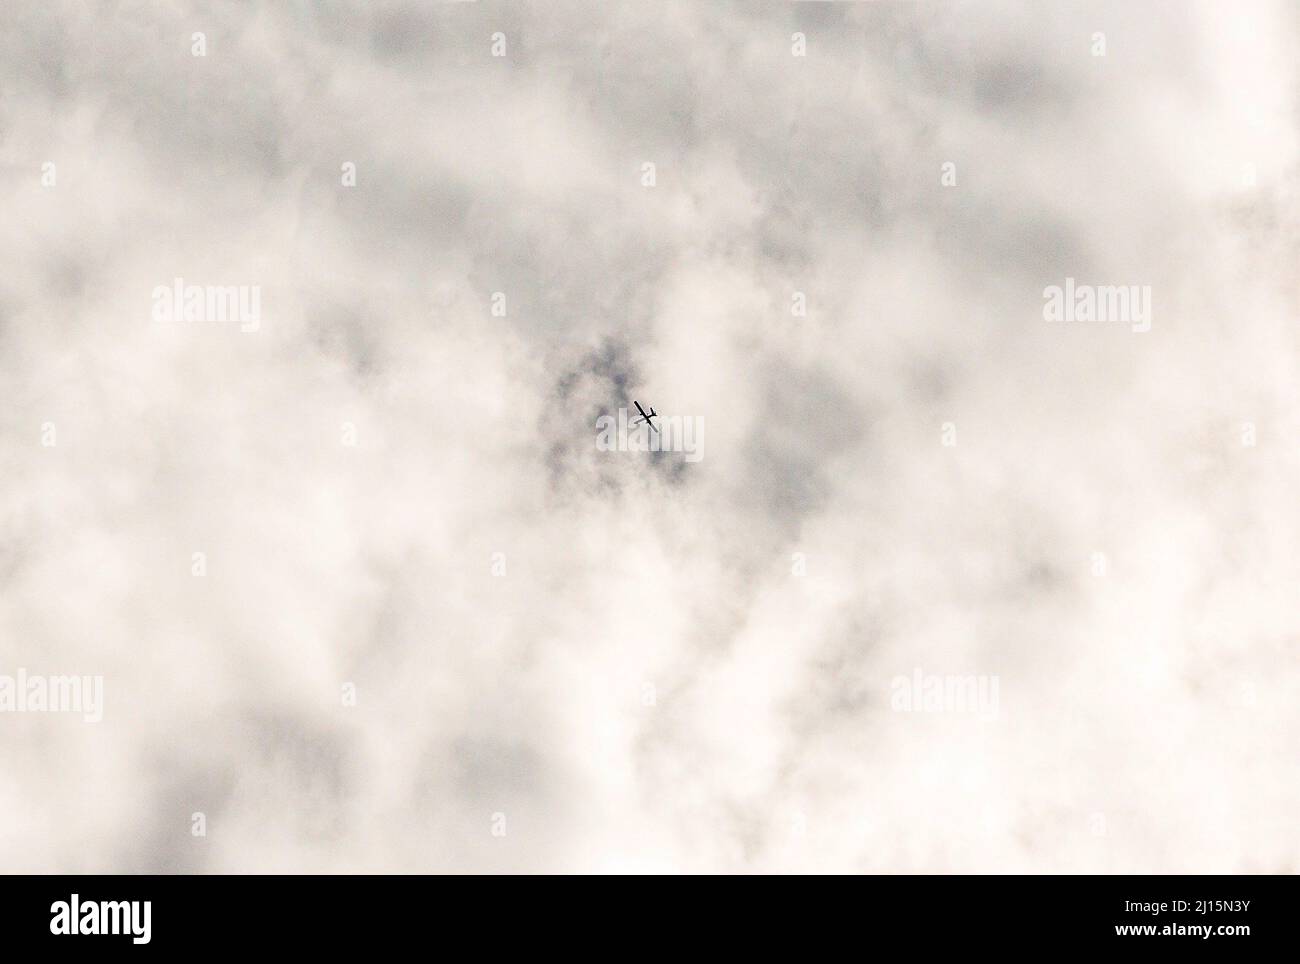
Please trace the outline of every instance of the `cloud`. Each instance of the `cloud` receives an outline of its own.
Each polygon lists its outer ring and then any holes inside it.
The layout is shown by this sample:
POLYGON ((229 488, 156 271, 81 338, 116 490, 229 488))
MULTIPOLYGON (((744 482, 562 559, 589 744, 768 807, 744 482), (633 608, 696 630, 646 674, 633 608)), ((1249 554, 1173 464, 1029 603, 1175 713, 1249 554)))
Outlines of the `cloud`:
POLYGON ((0 14, 0 255, 11 268, 0 281, 0 671, 104 676, 104 722, 86 726, 76 714, 0 714, 0 849, 10 870, 35 872, 466 871, 1295 872, 1300 851, 1294 823, 1296 481, 1296 13, 1285 3, 1128 5, 624 4, 265 4, 132 10, 106 21, 75 5, 10 4, 0 14), (596 449, 596 420, 637 400, 705 423, 704 458, 596 449), (1043 290, 1066 281, 1152 287, 1152 328, 1043 321, 1043 290), (890 681, 914 672, 998 678, 998 717, 890 710, 890 681), (261 324, 151 320, 151 291, 178 278, 197 285, 259 285, 261 324))

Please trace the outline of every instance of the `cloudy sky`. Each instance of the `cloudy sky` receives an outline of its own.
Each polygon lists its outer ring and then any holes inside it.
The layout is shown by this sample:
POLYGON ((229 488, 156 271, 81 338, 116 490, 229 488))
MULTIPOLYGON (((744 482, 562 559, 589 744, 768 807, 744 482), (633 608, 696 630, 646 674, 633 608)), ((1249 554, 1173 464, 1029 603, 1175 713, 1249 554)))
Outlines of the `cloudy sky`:
POLYGON ((102 722, 71 712, 0 712, 0 870, 36 872, 1300 872, 1300 522, 1296 6, 1279 2, 514 2, 15 2, 0 4, 0 676, 102 676, 102 722), (597 421, 637 400, 700 425, 701 456, 598 449, 597 421), (1151 322, 1046 320, 1044 290, 1067 285, 1147 289, 1151 322), (157 310, 178 277, 188 286, 243 286, 259 298, 254 322, 157 310), (955 679, 982 687, 978 707, 943 686, 955 679))

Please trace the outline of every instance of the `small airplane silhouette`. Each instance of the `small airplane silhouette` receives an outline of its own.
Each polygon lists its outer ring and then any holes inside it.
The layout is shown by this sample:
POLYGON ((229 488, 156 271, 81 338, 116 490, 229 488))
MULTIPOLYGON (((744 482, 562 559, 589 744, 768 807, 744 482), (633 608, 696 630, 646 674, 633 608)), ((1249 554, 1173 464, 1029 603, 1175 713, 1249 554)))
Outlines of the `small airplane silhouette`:
POLYGON ((658 415, 652 407, 648 413, 644 410, 638 401, 634 400, 634 404, 641 416, 631 422, 634 425, 643 420, 646 422, 653 431, 657 432, 659 431, 650 419, 658 415))

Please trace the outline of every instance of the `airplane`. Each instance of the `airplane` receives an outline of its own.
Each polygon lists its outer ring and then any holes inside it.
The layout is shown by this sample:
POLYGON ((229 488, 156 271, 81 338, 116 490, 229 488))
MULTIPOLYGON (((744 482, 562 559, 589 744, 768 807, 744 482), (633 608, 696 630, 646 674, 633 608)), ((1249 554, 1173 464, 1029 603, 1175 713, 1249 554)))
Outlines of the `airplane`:
POLYGON ((658 415, 652 407, 648 413, 644 410, 638 401, 634 400, 634 404, 641 415, 630 423, 634 425, 643 420, 646 422, 653 431, 657 432, 659 431, 650 419, 658 415))

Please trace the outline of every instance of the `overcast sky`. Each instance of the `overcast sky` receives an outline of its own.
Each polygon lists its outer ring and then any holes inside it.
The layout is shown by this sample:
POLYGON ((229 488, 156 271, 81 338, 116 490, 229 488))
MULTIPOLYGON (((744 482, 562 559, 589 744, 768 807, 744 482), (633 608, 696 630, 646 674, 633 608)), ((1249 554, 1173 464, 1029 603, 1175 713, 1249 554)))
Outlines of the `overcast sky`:
POLYGON ((0 673, 103 676, 103 722, 72 713, 0 712, 0 870, 33 872, 1300 872, 1300 555, 1300 356, 1296 180, 1300 14, 1279 2, 418 2, 12 2, 0 4, 0 673), (596 419, 638 401, 701 425, 701 454, 599 450, 596 419), (1135 320, 1047 321, 1044 290, 1068 282, 1149 290, 1149 331, 1135 320), (256 321, 159 319, 155 305, 177 278, 195 286, 257 286, 256 321), (899 707, 899 680, 976 680, 994 703, 899 707))

